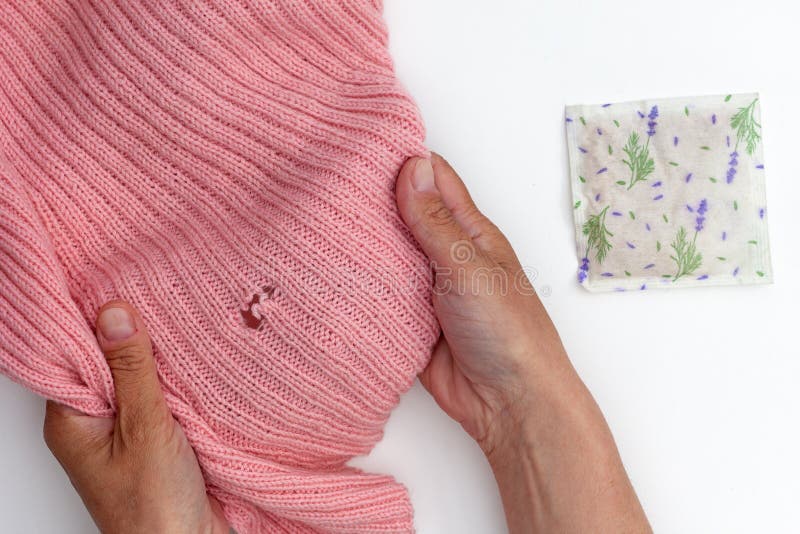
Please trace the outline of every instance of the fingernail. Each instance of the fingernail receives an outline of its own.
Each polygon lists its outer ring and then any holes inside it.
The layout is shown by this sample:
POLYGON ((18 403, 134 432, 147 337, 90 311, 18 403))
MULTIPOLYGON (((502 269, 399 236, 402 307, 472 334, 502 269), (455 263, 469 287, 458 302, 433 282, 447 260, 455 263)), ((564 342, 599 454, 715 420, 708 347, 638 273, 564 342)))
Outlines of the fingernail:
POLYGON ((412 184, 414 189, 419 192, 431 192, 436 191, 434 173, 430 159, 421 158, 416 162, 412 176, 412 184))
POLYGON ((98 318, 97 325, 104 338, 109 341, 121 341, 132 336, 136 332, 134 321, 128 311, 123 308, 112 307, 104 310, 98 318))

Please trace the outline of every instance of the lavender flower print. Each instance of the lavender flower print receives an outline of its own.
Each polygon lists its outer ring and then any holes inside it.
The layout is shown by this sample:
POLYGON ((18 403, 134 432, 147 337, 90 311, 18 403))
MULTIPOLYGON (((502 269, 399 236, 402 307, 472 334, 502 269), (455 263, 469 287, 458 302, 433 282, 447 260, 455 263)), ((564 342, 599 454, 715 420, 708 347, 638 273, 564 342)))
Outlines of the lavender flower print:
POLYGON ((703 228, 705 220, 705 214, 707 210, 707 202, 704 198, 700 203, 696 211, 697 216, 696 221, 695 231, 700 232, 703 228))
POLYGON ((766 201, 763 197, 762 142, 759 95, 722 95, 693 98, 628 102, 602 109, 601 104, 568 106, 565 114, 574 121, 561 126, 567 130, 572 191, 574 200, 574 220, 577 246, 570 278, 590 292, 601 292, 759 283, 772 281, 768 247, 766 201))
POLYGON ((584 256, 579 270, 578 277, 578 283, 582 283, 586 280, 588 276, 589 266, 589 260, 587 256, 584 256))
POLYGON ((648 116, 648 129, 647 136, 651 137, 656 134, 655 127, 657 126, 657 122, 655 120, 659 115, 657 106, 653 106, 648 116))
POLYGON ((737 172, 738 158, 739 155, 737 151, 730 152, 729 168, 727 172, 726 179, 726 183, 732 183, 737 172))
POLYGON ((680 227, 671 246, 675 253, 669 257, 676 263, 677 269, 672 279, 673 283, 682 277, 693 274, 702 264, 702 254, 696 249, 696 241, 698 233, 703 230, 708 208, 708 204, 706 199, 702 199, 694 211, 695 215, 695 232, 691 241, 689 241, 687 232, 683 226, 680 227))
POLYGON ((655 169, 654 159, 650 157, 649 148, 650 140, 656 133, 656 129, 657 123, 655 119, 659 117, 658 106, 653 106, 647 116, 648 122, 647 140, 644 146, 641 145, 639 135, 635 132, 631 133, 623 150, 627 157, 623 162, 631 171, 631 175, 627 189, 629 190, 637 183, 645 180, 655 169))

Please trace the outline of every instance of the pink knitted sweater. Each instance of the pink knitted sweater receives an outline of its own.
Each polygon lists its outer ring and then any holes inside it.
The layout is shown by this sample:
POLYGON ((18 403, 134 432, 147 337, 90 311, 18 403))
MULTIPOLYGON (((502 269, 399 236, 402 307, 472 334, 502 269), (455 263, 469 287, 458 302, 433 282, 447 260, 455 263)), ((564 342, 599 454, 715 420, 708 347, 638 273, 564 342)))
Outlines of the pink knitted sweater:
POLYGON ((394 77, 379 0, 182 0, 46 0, 0 2, 0 371, 39 394, 99 417, 114 414, 113 383, 91 328, 99 305, 113 298, 127 299, 141 312, 152 335, 159 374, 169 406, 194 447, 211 493, 222 502, 227 517, 239 532, 400 532, 412 530, 412 512, 406 490, 390 477, 366 474, 345 465, 352 456, 367 453, 380 438, 388 415, 425 363, 438 332, 429 301, 430 271, 397 214, 392 182, 406 157, 423 152, 423 128, 416 108, 394 77))

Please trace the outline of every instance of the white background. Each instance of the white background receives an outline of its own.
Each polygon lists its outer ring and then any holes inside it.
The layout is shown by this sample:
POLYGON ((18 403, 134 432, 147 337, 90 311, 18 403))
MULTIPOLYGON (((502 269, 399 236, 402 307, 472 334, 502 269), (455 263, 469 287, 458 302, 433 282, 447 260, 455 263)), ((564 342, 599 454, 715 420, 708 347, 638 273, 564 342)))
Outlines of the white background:
MULTIPOLYGON (((800 87, 796 53, 800 50, 795 3, 775 0, 756 2, 709 0, 654 2, 607 0, 595 3, 558 0, 387 0, 386 11, 398 73, 419 103, 428 126, 428 146, 449 158, 466 181, 480 207, 508 234, 524 265, 537 269, 536 288, 550 290, 543 300, 558 327, 570 355, 607 416, 636 489, 657 533, 796 532, 800 531, 800 350, 797 343, 800 291, 800 227, 797 203, 800 193, 800 87), (749 92, 761 92, 770 232, 776 285, 592 295, 578 287, 563 119, 565 104, 610 102, 652 97, 749 92)), ((392 416, 384 439, 369 457, 356 460, 356 465, 393 474, 411 489, 419 533, 504 533, 503 515, 493 479, 477 447, 438 408, 417 384, 392 416)), ((92 523, 41 440, 42 401, 5 380, 0 380, 0 530, 5 532, 78 533, 95 531, 92 523)))

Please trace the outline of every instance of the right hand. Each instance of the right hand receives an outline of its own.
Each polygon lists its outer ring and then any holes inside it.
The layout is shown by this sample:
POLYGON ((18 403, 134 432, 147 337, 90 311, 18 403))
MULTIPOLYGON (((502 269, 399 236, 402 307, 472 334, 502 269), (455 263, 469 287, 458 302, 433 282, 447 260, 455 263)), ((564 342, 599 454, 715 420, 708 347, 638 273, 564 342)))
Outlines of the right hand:
POLYGON ((418 242, 435 266, 434 310, 444 332, 419 379, 445 412, 462 425, 482 448, 494 472, 504 504, 509 530, 513 533, 650 532, 650 528, 622 464, 612 436, 599 409, 572 366, 552 322, 534 291, 507 239, 476 207, 461 179, 444 159, 434 153, 430 159, 412 158, 402 167, 396 189, 399 211, 418 242))
POLYGON ((421 381, 445 412, 461 424, 487 453, 494 449, 502 424, 518 425, 530 409, 530 383, 536 374, 544 374, 544 368, 562 373, 569 369, 569 363, 556 330, 535 292, 509 242, 498 228, 478 210, 462 181, 450 165, 440 156, 433 154, 431 159, 413 158, 406 163, 399 176, 396 189, 400 213, 421 247, 434 264, 435 284, 433 303, 443 334, 434 350, 430 363, 420 376, 421 381))

